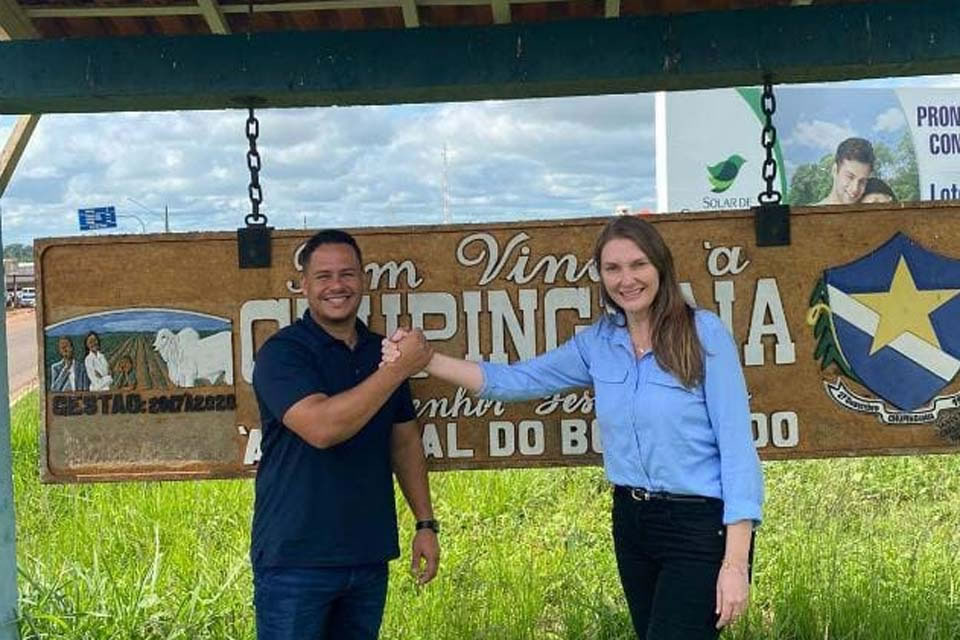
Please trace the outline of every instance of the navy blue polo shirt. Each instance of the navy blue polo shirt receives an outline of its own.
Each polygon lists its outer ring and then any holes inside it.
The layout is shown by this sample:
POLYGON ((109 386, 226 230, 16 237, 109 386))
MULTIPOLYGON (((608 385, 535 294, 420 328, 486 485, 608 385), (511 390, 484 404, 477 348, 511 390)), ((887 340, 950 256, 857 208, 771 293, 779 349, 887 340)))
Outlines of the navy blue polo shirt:
POLYGON ((308 309, 303 318, 272 336, 257 352, 253 380, 262 423, 262 455, 257 472, 250 558, 255 567, 349 566, 383 562, 399 556, 399 551, 389 442, 394 424, 416 418, 408 383, 404 382, 365 426, 350 439, 328 449, 316 449, 282 424, 282 416, 298 401, 317 392, 332 396, 354 387, 377 370, 381 357, 381 336, 370 332, 362 322, 357 321, 358 340, 354 350, 327 333, 311 317, 308 309))

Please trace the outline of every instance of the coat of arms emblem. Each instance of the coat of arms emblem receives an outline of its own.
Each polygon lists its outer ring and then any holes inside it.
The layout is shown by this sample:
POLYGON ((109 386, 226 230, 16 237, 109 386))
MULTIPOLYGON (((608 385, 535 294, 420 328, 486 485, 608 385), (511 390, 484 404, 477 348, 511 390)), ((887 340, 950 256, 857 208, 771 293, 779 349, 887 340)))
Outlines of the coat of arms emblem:
POLYGON ((864 256, 847 264, 826 269, 814 290, 807 319, 814 329, 817 346, 816 356, 824 369, 833 364, 841 375, 833 382, 825 381, 825 390, 834 401, 850 410, 875 415, 886 424, 912 424, 934 422, 942 411, 960 406, 960 393, 945 393, 960 371, 960 260, 942 256, 920 245, 903 233, 897 233, 886 243, 864 256), (869 396, 852 388, 848 381, 856 382, 874 395, 869 396))

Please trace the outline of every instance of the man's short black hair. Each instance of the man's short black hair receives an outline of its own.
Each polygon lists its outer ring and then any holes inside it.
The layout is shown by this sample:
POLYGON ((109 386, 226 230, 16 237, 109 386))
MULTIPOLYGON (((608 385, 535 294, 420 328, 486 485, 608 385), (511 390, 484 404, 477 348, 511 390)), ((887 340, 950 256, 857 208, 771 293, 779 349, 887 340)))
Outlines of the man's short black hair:
POLYGON ((871 143, 867 139, 856 137, 852 137, 846 139, 838 145, 835 156, 836 167, 838 168, 844 160, 849 160, 859 162, 868 165, 873 168, 876 160, 874 150, 871 143))
POLYGON ((363 262, 361 251, 355 239, 348 233, 344 231, 336 229, 326 229, 318 232, 311 237, 304 246, 299 255, 298 262, 301 267, 305 268, 309 261, 312 254, 317 247, 327 244, 346 244, 353 248, 362 267, 363 262))

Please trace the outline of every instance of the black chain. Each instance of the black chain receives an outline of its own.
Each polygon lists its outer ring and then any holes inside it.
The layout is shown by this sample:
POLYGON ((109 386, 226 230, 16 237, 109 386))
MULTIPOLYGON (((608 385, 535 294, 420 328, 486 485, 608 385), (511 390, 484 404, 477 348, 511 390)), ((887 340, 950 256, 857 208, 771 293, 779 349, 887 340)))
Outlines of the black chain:
POLYGON ((250 172, 250 182, 248 188, 248 192, 252 207, 252 212, 245 217, 246 225, 267 225, 267 217, 260 213, 260 206, 263 200, 261 186, 259 180, 259 174, 261 167, 261 158, 257 149, 257 141, 259 134, 259 122, 255 116, 254 110, 251 106, 246 124, 246 136, 249 142, 249 149, 246 155, 248 168, 250 172))
MULTIPOLYGON (((248 110, 249 114, 246 123, 246 134, 249 144, 249 149, 246 155, 248 168, 250 172, 250 182, 248 186, 248 193, 252 208, 250 213, 245 217, 245 221, 248 226, 256 225, 263 226, 267 225, 267 216, 260 213, 260 206, 263 200, 262 189, 259 180, 259 173, 261 169, 261 158, 257 149, 257 140, 259 136, 259 122, 255 115, 254 107, 250 106, 248 110)), ((252 32, 253 12, 253 0, 248 0, 248 25, 247 34, 248 40, 252 32)))
POLYGON ((773 187, 777 174, 778 167, 774 154, 774 149, 777 139, 777 131, 773 124, 772 117, 776 111, 776 99, 773 91, 772 78, 770 74, 765 74, 764 81, 761 108, 765 117, 765 121, 761 137, 761 143, 767 153, 762 169, 762 176, 766 184, 765 191, 758 194, 758 199, 761 204, 780 204, 782 194, 773 187))

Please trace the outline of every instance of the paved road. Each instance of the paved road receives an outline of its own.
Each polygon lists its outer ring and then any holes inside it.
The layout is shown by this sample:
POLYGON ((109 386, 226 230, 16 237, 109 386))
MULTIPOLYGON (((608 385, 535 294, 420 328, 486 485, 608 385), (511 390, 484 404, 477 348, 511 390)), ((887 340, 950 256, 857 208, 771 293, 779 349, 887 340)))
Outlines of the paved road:
POLYGON ((10 397, 14 398, 37 382, 37 348, 35 315, 33 310, 8 310, 6 319, 7 345, 7 355, 10 397))

